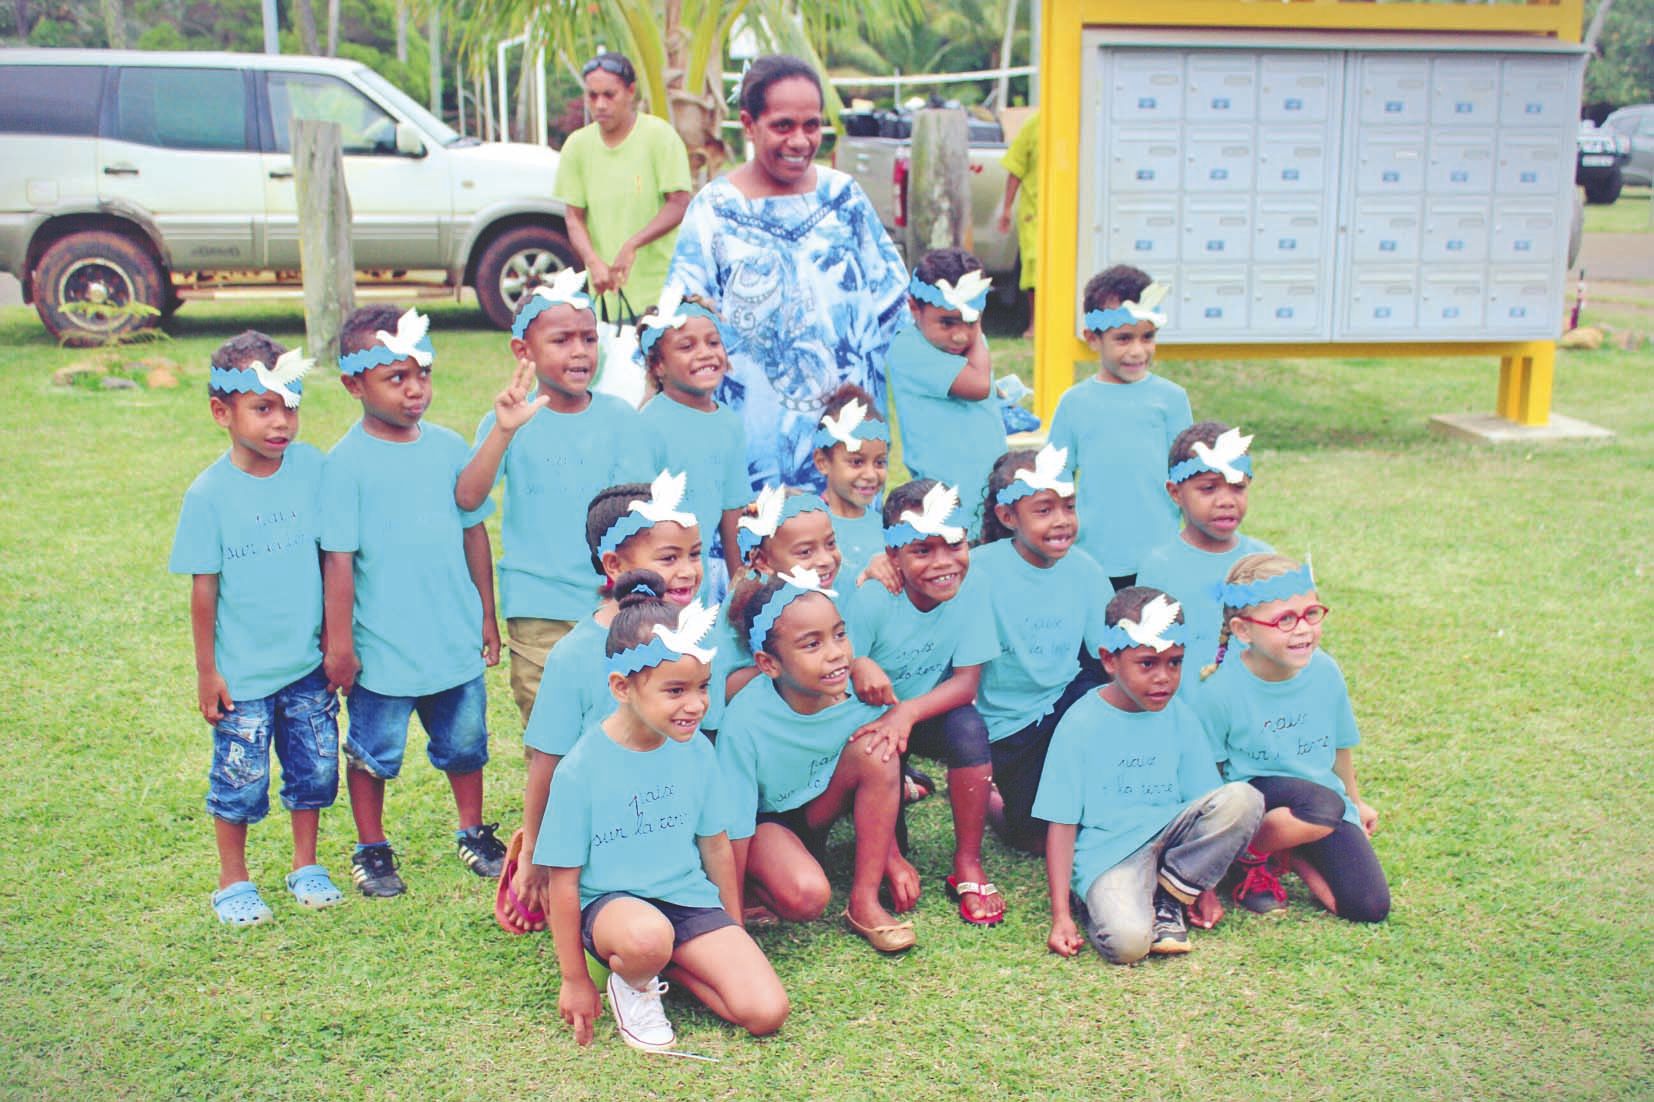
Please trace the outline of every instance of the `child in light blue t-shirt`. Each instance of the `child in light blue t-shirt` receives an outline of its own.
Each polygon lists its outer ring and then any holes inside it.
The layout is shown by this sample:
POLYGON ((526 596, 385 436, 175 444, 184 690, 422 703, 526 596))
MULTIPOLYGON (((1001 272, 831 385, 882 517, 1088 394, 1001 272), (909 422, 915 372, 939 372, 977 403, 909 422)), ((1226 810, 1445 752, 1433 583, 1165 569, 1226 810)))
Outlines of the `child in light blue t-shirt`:
POLYGON ((751 888, 773 913, 789 921, 812 921, 823 913, 832 893, 824 869, 826 834, 835 820, 848 813, 855 824, 855 854, 846 924, 880 951, 896 952, 916 944, 912 922, 897 922, 879 901, 880 884, 889 879, 896 909, 909 910, 917 903, 917 872, 897 851, 894 829, 900 798, 900 755, 895 740, 874 732, 852 744, 882 713, 849 692, 853 651, 832 590, 822 589, 815 574, 803 568, 767 579, 744 578, 733 593, 729 617, 764 675, 730 699, 717 743, 718 759, 731 795, 731 836, 734 841, 738 884, 751 877, 751 888))
POLYGON ((713 748, 697 731, 707 709, 711 654, 704 646, 717 610, 694 602, 687 607, 642 593, 626 594, 606 631, 604 684, 618 706, 584 735, 557 770, 532 860, 549 875, 549 912, 562 978, 558 1007, 581 1045, 588 1042, 601 1004, 585 963, 588 952, 612 970, 606 984, 612 1012, 624 1043, 648 1051, 669 1050, 676 1038, 661 1005, 662 975, 678 981, 717 1014, 759 1037, 779 1030, 789 1011, 786 995, 770 963, 741 925, 737 869, 728 834, 731 809, 713 748))
MULTIPOLYGON (((907 483, 892 491, 884 505, 886 551, 902 582, 902 592, 893 595, 879 584, 863 584, 849 597, 845 614, 852 639, 890 679, 899 702, 874 722, 873 731, 890 733, 905 750, 915 750, 946 763, 955 841, 952 870, 945 880, 965 923, 996 926, 1003 918, 1004 899, 983 871, 981 850, 992 780, 987 727, 974 704, 983 666, 1001 653, 988 594, 970 570, 970 557, 957 490, 927 479, 907 483)), ((899 844, 905 831, 898 820, 899 844)))
POLYGON ((1350 751, 1360 741, 1348 691, 1338 664, 1319 648, 1326 608, 1320 601, 1309 568, 1277 553, 1242 556, 1229 571, 1223 591, 1224 621, 1215 663, 1202 670, 1202 683, 1191 698, 1226 778, 1248 782, 1263 794, 1266 812, 1257 833, 1238 858, 1243 875, 1231 890, 1234 900, 1255 913, 1284 910, 1288 897, 1278 878, 1280 870, 1290 866, 1325 908, 1350 921, 1375 922, 1386 919, 1391 904, 1387 882, 1370 841, 1379 816, 1360 796, 1350 751), (1231 637, 1247 645, 1237 660, 1223 661, 1231 637))
MULTIPOLYGON (((1233 563, 1246 554, 1272 551, 1267 544, 1240 533, 1239 528, 1246 515, 1248 492, 1252 479, 1252 460, 1247 452, 1252 438, 1218 421, 1202 421, 1179 433, 1169 455, 1166 490, 1183 515, 1181 534, 1146 553, 1137 575, 1138 584, 1158 588, 1179 601, 1185 620, 1185 647, 1191 663, 1197 668, 1214 656, 1223 619, 1221 599, 1223 580, 1233 563)), ((1196 677, 1182 679, 1179 692, 1187 697, 1199 682, 1196 677)))
POLYGON ((1103 639, 1105 610, 1112 591, 1107 578, 1093 560, 1075 545, 1082 526, 1076 516, 1074 486, 1064 451, 1048 445, 1039 451, 1017 450, 1002 457, 991 472, 985 496, 983 542, 972 555, 972 577, 987 593, 1002 652, 984 666, 976 704, 987 726, 996 792, 990 803, 989 820, 1007 843, 1036 854, 1044 848, 1044 824, 1033 820, 1032 809, 1052 732, 1071 704, 1100 683, 1100 675, 1081 668, 1081 650, 1095 656, 1103 639))
POLYGON ((1047 946, 1061 955, 1073 956, 1087 938, 1113 964, 1131 964, 1149 954, 1181 954, 1190 951, 1185 908, 1216 884, 1255 831, 1263 814, 1263 798, 1245 783, 1222 784, 1194 715, 1176 697, 1184 656, 1184 627, 1178 604, 1161 591, 1139 586, 1120 591, 1107 606, 1108 629, 1100 660, 1111 682, 1074 703, 1053 734, 1033 812, 1049 823, 1046 849, 1053 923, 1047 946), (1069 891, 1085 902, 1085 939, 1074 921, 1069 891))
POLYGON ((1096 377, 1075 384, 1063 396, 1051 422, 1050 443, 1067 450, 1077 473, 1080 545, 1098 562, 1118 590, 1133 583, 1145 552, 1177 535, 1177 509, 1164 493, 1164 459, 1178 434, 1193 422, 1187 395, 1179 385, 1152 374, 1156 332, 1166 321, 1155 309, 1166 290, 1137 268, 1116 265, 1093 277, 1086 285, 1083 302, 1086 343, 1100 359, 1096 377))
POLYGON ((893 337, 887 357, 886 374, 902 445, 902 460, 914 479, 932 479, 959 489, 969 535, 980 534, 982 502, 988 474, 1006 446, 1006 436, 993 381, 989 350, 980 325, 990 284, 978 259, 962 249, 949 248, 928 252, 913 271, 910 284, 909 311, 893 337))
POLYGON ((877 504, 886 484, 888 469, 889 429, 866 390, 848 383, 828 397, 815 437, 814 464, 826 481, 821 497, 827 504, 846 577, 856 579, 883 548, 883 523, 877 504))
POLYGON ((369 897, 395 896, 405 891, 383 824, 384 785, 401 771, 410 717, 417 711, 428 738, 427 757, 450 781, 458 813, 457 849, 462 862, 480 877, 498 877, 506 849, 482 821, 483 767, 488 759, 484 666, 498 664, 500 643, 494 608, 490 543, 482 522, 494 506, 486 498, 474 512, 456 506, 454 486, 469 453, 462 438, 447 428, 422 422, 431 399, 433 350, 425 317, 379 304, 355 310, 341 328, 341 380, 364 414, 329 453, 324 467, 321 497, 321 533, 326 591, 325 668, 330 682, 347 692, 346 778, 359 839, 351 869, 358 888, 369 897))
POLYGON ((661 440, 670 467, 688 473, 688 506, 700 524, 705 550, 706 600, 721 601, 729 589, 729 580, 739 574, 742 557, 736 535, 736 522, 753 495, 746 460, 746 438, 741 415, 713 398, 729 367, 718 316, 701 300, 679 300, 675 289, 669 287, 660 305, 639 323, 639 342, 654 395, 643 404, 640 416, 661 440))
POLYGON ((322 582, 317 543, 322 454, 310 445, 293 442, 299 427, 300 378, 312 363, 255 330, 225 341, 211 356, 209 412, 229 437, 230 449, 196 478, 184 496, 168 570, 193 576, 190 605, 200 713, 213 728, 213 751, 206 806, 214 821, 220 871, 211 906, 223 924, 252 926, 274 917, 251 880, 246 861, 246 830, 268 813, 269 759, 272 746, 282 765, 281 801, 291 815, 295 855, 285 884, 301 906, 318 910, 343 899, 317 858, 319 810, 331 806, 337 796, 337 700, 321 668, 322 582))
POLYGON ((461 510, 478 509, 503 478, 505 486, 501 527, 500 590, 508 631, 512 693, 523 722, 528 723, 547 654, 596 604, 582 527, 588 502, 603 488, 622 483, 649 481, 666 465, 665 449, 627 402, 589 390, 596 370, 597 329, 590 301, 583 292, 585 273, 565 269, 523 298, 513 323, 511 349, 517 365, 513 378, 478 425, 470 457, 453 492, 461 510))

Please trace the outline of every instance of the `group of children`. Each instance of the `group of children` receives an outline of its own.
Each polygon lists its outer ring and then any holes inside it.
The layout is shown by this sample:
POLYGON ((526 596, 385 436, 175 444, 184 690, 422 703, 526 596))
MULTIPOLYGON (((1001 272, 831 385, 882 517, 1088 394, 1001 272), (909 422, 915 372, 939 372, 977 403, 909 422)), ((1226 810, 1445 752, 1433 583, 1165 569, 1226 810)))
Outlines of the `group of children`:
POLYGON ((471 444, 426 423, 434 351, 422 316, 376 305, 355 311, 341 331, 340 378, 363 414, 327 456, 295 440, 305 360, 257 332, 230 339, 213 354, 209 404, 231 447, 186 493, 170 569, 190 575, 200 709, 215 731, 208 800, 220 847, 218 918, 241 926, 272 916, 244 863, 246 827, 267 813, 269 749, 280 758, 295 844, 288 890, 306 908, 342 899, 316 854, 317 816, 338 790, 337 695, 347 700, 346 779, 358 835, 351 878, 370 897, 405 891, 382 820, 386 780, 398 775, 414 711, 456 798, 460 859, 496 883, 495 916, 506 931, 552 930, 561 969, 560 1013, 585 1044, 601 1005, 587 955, 599 962, 622 1039, 643 1050, 670 1048, 663 975, 756 1036, 781 1028, 788 998, 747 925, 820 918, 829 903, 827 832, 848 816, 854 837, 845 925, 884 953, 912 948, 921 874, 908 859, 904 801, 934 786, 905 760, 913 751, 943 762, 956 844, 944 887, 966 924, 999 925, 1007 904, 982 865, 984 829, 1047 861, 1053 951, 1072 956, 1086 939, 1114 963, 1189 951, 1188 927, 1216 924, 1225 898, 1259 914, 1287 906, 1279 875, 1290 867, 1328 911, 1359 922, 1385 918, 1389 892, 1369 840, 1378 816, 1360 797, 1350 757, 1358 735, 1342 674, 1318 645, 1326 612, 1308 568, 1239 533, 1251 479, 1250 438, 1217 421, 1194 422, 1184 390, 1151 373, 1162 289, 1136 268, 1112 267, 1086 285, 1084 329, 1100 369, 1063 396, 1045 448, 1007 451, 980 321, 989 284, 974 256, 950 248, 922 258, 886 365, 909 481, 885 492, 891 430, 866 392, 846 386, 827 401, 814 444, 823 494, 749 485, 741 418, 716 400, 728 366, 716 306, 668 292, 638 327, 651 393, 640 410, 593 391, 598 331, 582 273, 564 272, 524 297, 511 332, 516 367, 471 444), (488 758, 483 669, 501 658, 486 519, 503 480, 500 579, 512 687, 528 750, 522 826, 504 846, 482 820, 482 770, 488 758))

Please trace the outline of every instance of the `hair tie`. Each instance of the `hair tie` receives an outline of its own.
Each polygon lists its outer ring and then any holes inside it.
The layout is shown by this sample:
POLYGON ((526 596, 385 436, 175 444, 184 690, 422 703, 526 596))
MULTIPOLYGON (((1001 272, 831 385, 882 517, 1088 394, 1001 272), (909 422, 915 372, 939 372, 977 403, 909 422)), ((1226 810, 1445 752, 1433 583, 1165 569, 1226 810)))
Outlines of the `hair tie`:
POLYGON ((869 408, 858 398, 853 398, 842 407, 837 417, 824 414, 814 435, 814 447, 829 448, 842 443, 850 453, 859 453, 863 441, 871 440, 889 442, 888 424, 880 420, 868 418, 869 408))
POLYGON ((1173 646, 1186 643, 1184 625, 1176 621, 1181 612, 1181 605, 1163 593, 1157 593, 1141 610, 1136 621, 1123 617, 1105 630, 1101 649, 1113 653, 1140 646, 1152 647, 1158 655, 1173 646))
POLYGON ((819 497, 809 494, 788 494, 782 486, 766 486, 759 492, 756 502, 756 516, 744 516, 738 519, 738 546, 743 557, 749 556, 763 541, 775 535, 781 525, 801 514, 813 511, 828 512, 827 507, 819 497))
POLYGON ((893 550, 933 536, 940 536, 950 545, 965 539, 965 528, 947 523, 961 505, 957 487, 947 487, 937 483, 926 492, 919 511, 903 510, 898 523, 884 529, 885 548, 893 550))
POLYGON ((642 531, 657 524, 670 521, 686 528, 698 526, 695 515, 677 510, 686 493, 686 471, 675 475, 663 469, 652 482, 648 499, 634 499, 628 503, 627 510, 608 527, 598 542, 597 553, 599 557, 615 550, 628 539, 642 531))
POLYGON ((1071 472, 1067 470, 1068 450, 1047 444, 1036 454, 1034 467, 1019 469, 1012 481, 995 494, 997 504, 1010 505, 1024 497, 1049 489, 1064 497, 1073 496, 1074 488, 1071 472))
POLYGON ((226 393, 275 393, 281 397, 286 407, 295 408, 299 405, 302 392, 301 377, 313 366, 314 361, 304 356, 301 349, 293 349, 281 354, 271 369, 258 359, 240 368, 226 368, 211 366, 209 374, 209 387, 226 393))
POLYGON ((1243 609, 1277 600, 1281 600, 1314 590, 1315 586, 1310 566, 1306 563, 1289 572, 1266 579, 1244 583, 1225 583, 1222 592, 1222 603, 1225 608, 1243 609))
POLYGON ((429 367, 434 359, 434 347, 429 336, 429 318, 411 307, 398 318, 396 331, 392 333, 381 329, 376 331, 374 344, 364 349, 341 355, 338 362, 341 373, 347 375, 357 375, 376 367, 389 365, 406 359, 412 359, 421 367, 429 367))
POLYGON ((965 323, 977 321, 985 307, 992 280, 984 271, 976 270, 963 273, 955 284, 941 278, 933 284, 922 279, 915 268, 910 277, 909 293, 915 299, 946 310, 957 310, 965 323))
POLYGON ((837 591, 823 587, 816 572, 799 565, 790 573, 776 575, 784 584, 773 593, 752 619, 752 625, 749 631, 749 644, 751 651, 755 654, 764 649, 769 633, 788 605, 798 598, 810 593, 819 593, 830 598, 837 598, 837 591))
POLYGON ((587 272, 572 268, 564 268, 557 271, 549 284, 540 284, 521 300, 512 323, 513 339, 524 340, 528 328, 539 314, 556 305, 569 305, 582 310, 592 309, 591 300, 582 290, 587 281, 587 272))
POLYGON ((641 670, 686 657, 693 657, 705 664, 711 664, 717 649, 698 646, 714 628, 719 610, 717 602, 704 607, 698 599, 679 610, 675 627, 658 624, 653 625, 650 639, 609 656, 607 660, 607 672, 629 676, 641 670))
POLYGON ((1221 433, 1210 448, 1202 441, 1197 441, 1192 445, 1193 456, 1171 467, 1167 479, 1176 485, 1206 471, 1221 474, 1229 484, 1239 484, 1252 474, 1251 459, 1247 453, 1254 436, 1241 436, 1239 428, 1232 428, 1221 433))
POLYGON ((1084 314, 1084 326, 1087 331, 1101 333, 1113 328, 1134 324, 1141 321, 1150 321, 1157 329, 1164 327, 1167 320, 1166 315, 1155 310, 1169 291, 1171 286, 1155 282, 1145 287, 1136 301, 1122 302, 1120 306, 1108 309, 1094 308, 1084 314))

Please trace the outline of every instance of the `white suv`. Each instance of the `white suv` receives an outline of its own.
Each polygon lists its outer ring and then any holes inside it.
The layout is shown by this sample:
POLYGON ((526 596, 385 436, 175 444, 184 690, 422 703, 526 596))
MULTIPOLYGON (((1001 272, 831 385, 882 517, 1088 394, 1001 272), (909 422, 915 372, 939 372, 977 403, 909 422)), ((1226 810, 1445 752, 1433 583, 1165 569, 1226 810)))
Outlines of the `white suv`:
POLYGON ((353 61, 288 55, 0 49, 0 268, 16 275, 47 328, 62 339, 100 338, 147 321, 130 311, 63 310, 64 305, 146 303, 167 314, 183 300, 250 288, 298 284, 298 232, 289 129, 294 116, 341 123, 355 264, 364 279, 453 289, 472 286, 488 319, 506 328, 519 297, 547 273, 574 261, 559 202, 551 198, 558 155, 547 147, 464 138, 365 65, 353 61))

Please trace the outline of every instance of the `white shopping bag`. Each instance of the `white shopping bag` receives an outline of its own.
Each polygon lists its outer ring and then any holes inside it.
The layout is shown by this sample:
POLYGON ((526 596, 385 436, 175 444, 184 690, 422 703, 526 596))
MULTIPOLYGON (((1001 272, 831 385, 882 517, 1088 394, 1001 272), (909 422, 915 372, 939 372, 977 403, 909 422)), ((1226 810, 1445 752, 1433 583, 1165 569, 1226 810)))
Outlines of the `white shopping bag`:
POLYGON ((599 369, 594 388, 597 392, 614 396, 637 408, 642 404, 646 388, 646 373, 638 352, 636 317, 623 293, 616 293, 619 303, 616 320, 608 320, 607 298, 600 302, 598 327, 599 345, 599 369))

